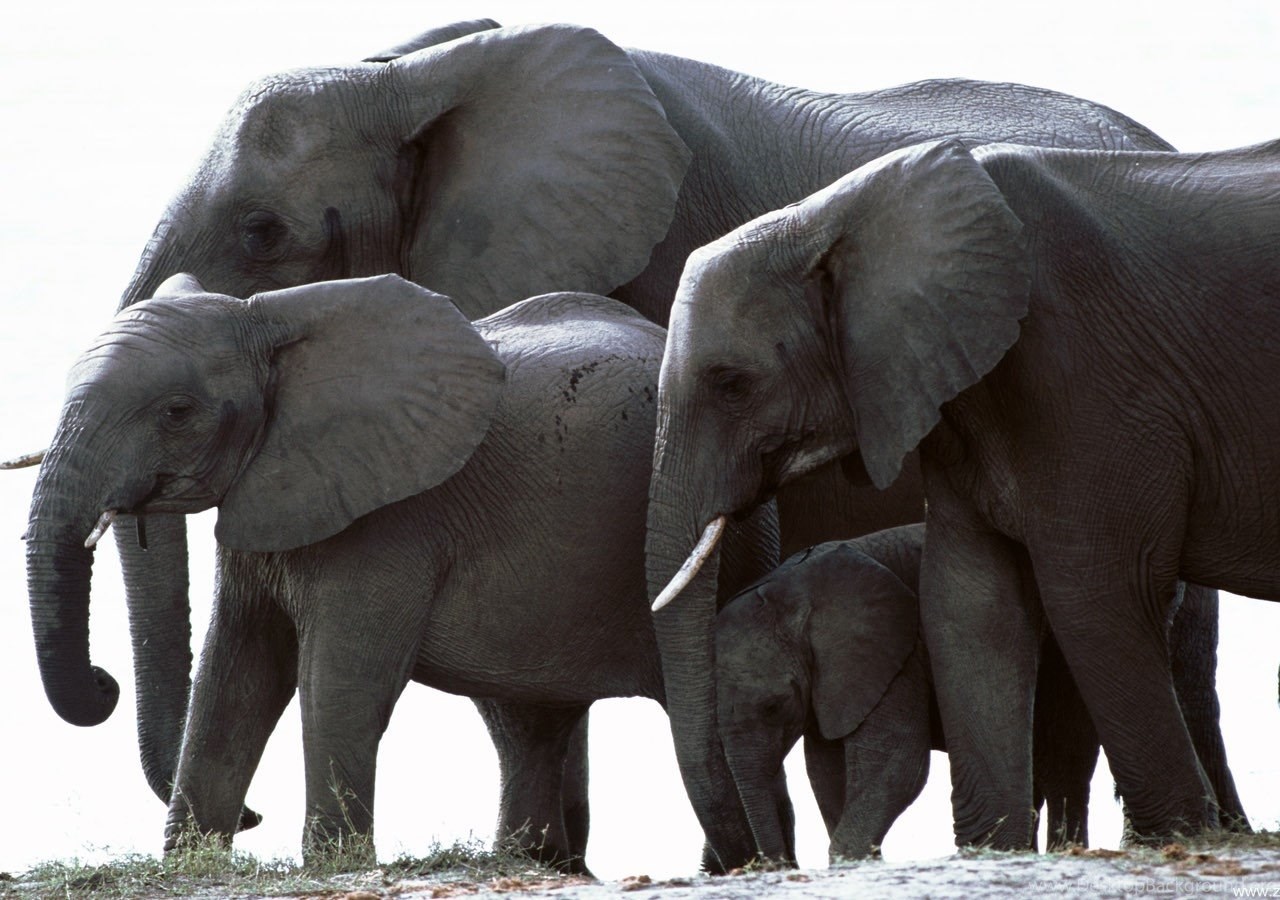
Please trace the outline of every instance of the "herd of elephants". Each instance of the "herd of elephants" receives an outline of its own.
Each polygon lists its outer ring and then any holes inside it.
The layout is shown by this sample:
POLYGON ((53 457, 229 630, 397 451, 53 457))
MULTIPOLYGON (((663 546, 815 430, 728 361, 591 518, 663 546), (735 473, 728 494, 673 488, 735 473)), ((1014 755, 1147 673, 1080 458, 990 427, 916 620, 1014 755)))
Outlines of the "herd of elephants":
POLYGON ((1053 847, 1085 840, 1090 777, 1104 747, 1133 841, 1250 827, 1223 750, 1215 688, 1219 589, 1276 601, 1280 593, 1280 143, 1185 155, 1124 114, 1072 96, 1014 84, 939 79, 851 95, 782 86, 688 59, 619 47, 594 30, 567 25, 510 28, 480 19, 439 28, 350 66, 271 74, 246 89, 156 227, 108 330, 75 362, 56 435, 43 455, 26 535, 31 616, 44 691, 66 721, 93 726, 113 713, 119 684, 90 662, 88 616, 93 547, 113 523, 131 617, 142 768, 167 809, 166 849, 197 832, 229 836, 260 821, 244 798, 271 731, 296 691, 302 708, 306 795, 305 856, 372 833, 376 752, 399 694, 411 680, 473 698, 496 745, 502 780, 497 828, 549 863, 585 872, 588 707, 601 697, 648 696, 665 707, 686 792, 704 832, 703 867, 721 873, 760 857, 795 862, 794 821, 781 761, 799 739, 836 860, 869 856, 923 787, 931 748, 949 751, 956 844, 1031 849, 1043 815, 1053 847), (217 581, 207 640, 193 675, 185 516, 217 506, 217 581))

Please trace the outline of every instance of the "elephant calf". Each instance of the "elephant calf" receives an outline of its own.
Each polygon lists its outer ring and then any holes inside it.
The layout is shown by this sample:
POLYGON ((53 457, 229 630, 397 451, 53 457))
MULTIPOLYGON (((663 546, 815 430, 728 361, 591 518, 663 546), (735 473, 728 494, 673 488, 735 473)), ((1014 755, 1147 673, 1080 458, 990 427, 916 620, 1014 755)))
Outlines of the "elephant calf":
MULTIPOLYGON (((716 620, 718 719, 721 738, 762 855, 783 859, 788 849, 788 805, 777 790, 784 758, 802 735, 810 783, 829 833, 831 862, 874 855, 893 822, 919 796, 928 775, 930 749, 946 750, 937 712, 928 657, 920 637, 917 590, 924 525, 909 525, 850 540, 823 544, 792 556, 774 572, 729 602, 716 620)), ((1047 654, 1039 688, 1045 709, 1038 710, 1036 756, 1037 798, 1049 798, 1049 848, 1086 842, 1089 788, 1098 753, 1098 740, 1058 653, 1047 654)))
MULTIPOLYGON (((38 639, 86 641, 91 547, 117 514, 192 513, 217 505, 218 575, 212 618, 196 678, 170 805, 166 843, 171 847, 191 829, 230 836, 236 829, 251 777, 276 721, 296 689, 303 718, 308 854, 372 831, 376 753, 396 700, 409 679, 478 699, 504 758, 500 836, 530 824, 525 840, 546 860, 581 864, 587 821, 565 822, 561 780, 586 778, 564 760, 591 701, 616 695, 664 699, 661 670, 647 598, 643 550, 658 371, 666 333, 622 304, 590 294, 555 294, 532 298, 472 324, 447 299, 394 276, 313 284, 240 299, 204 292, 192 278, 176 276, 155 299, 128 307, 73 369, 62 421, 37 483, 28 534, 31 601, 38 639)), ((764 573, 777 559, 776 525, 765 518, 738 533, 749 545, 723 571, 726 595, 764 573)))

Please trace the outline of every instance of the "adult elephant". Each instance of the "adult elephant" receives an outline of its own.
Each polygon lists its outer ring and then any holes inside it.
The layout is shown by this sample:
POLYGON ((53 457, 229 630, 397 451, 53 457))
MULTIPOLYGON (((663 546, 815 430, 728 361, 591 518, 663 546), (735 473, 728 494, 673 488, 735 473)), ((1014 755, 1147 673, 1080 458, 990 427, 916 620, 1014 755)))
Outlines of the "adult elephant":
MULTIPOLYGON (((1087 147, 1166 148, 1166 143, 1138 123, 1105 107, 1038 88, 960 80, 930 81, 861 94, 825 94, 785 87, 687 59, 619 48, 589 28, 548 26, 491 29, 407 53, 421 41, 377 56, 382 62, 273 75, 250 87, 231 110, 206 157, 163 215, 122 300, 122 307, 149 296, 170 274, 189 270, 215 291, 238 296, 318 280, 394 272, 454 298, 469 317, 490 313, 519 298, 554 289, 610 293, 664 324, 686 258, 693 249, 768 210, 793 202, 885 151, 932 136, 1087 147)), ((185 526, 177 517, 154 515, 141 527, 116 530, 134 636, 143 750, 152 789, 167 796, 189 669, 185 526)), ((737 802, 715 741, 710 607, 689 607, 658 617, 658 627, 681 771, 712 846, 737 847, 744 835, 715 814, 737 802)), ((786 548, 917 520, 923 515, 919 474, 913 469, 890 492, 849 488, 829 477, 813 497, 779 498, 786 548)), ((83 623, 60 640, 38 635, 45 690, 63 718, 87 724, 103 720, 115 703, 112 683, 88 664, 87 585, 76 584, 64 596, 83 623)))
POLYGON ((921 608, 952 765, 957 841, 1017 848, 1029 845, 1031 693, 1045 614, 1096 725, 1137 838, 1157 839, 1219 826, 1223 799, 1206 780, 1173 691, 1167 634, 1179 577, 1245 594, 1280 599, 1275 553, 1280 527, 1272 498, 1280 466, 1268 429, 1274 421, 1280 275, 1273 250, 1280 239, 1280 144, 1196 157, 1164 153, 1062 151, 1010 146, 968 149, 943 141, 888 154, 797 204, 754 221, 691 257, 673 316, 663 370, 650 524, 663 551, 649 573, 659 580, 672 573, 705 526, 749 509, 781 483, 831 459, 843 459, 886 486, 918 445, 925 473, 929 536, 922 565, 921 608))
MULTIPOLYGON (((63 611, 53 581, 86 577, 93 544, 120 511, 192 513, 217 505, 218 575, 212 620, 198 672, 169 811, 168 848, 189 832, 234 834, 248 785, 276 721, 296 689, 302 710, 307 809, 304 848, 309 855, 372 834, 376 751, 394 704, 409 679, 456 693, 543 711, 543 769, 518 774, 539 793, 509 830, 531 854, 581 872, 583 858, 561 808, 563 766, 577 723, 596 698, 639 695, 663 702, 661 667, 648 606, 643 551, 658 372, 666 332, 616 300, 586 294, 544 294, 471 324, 447 299, 395 276, 336 281, 265 293, 244 301, 207 292, 185 275, 162 287, 162 296, 123 311, 74 367, 56 440, 39 473, 28 529, 33 609, 39 622, 57 623, 63 611)), ((766 573, 777 557, 776 522, 767 514, 742 528, 738 571, 725 582, 729 592, 766 573)))

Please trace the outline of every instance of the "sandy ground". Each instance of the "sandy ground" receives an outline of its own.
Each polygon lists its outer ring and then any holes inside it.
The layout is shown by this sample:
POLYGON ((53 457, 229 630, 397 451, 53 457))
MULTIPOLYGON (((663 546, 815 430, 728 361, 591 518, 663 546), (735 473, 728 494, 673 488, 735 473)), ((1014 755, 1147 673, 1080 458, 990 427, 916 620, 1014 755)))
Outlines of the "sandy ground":
POLYGON ((327 896, 356 900, 395 897, 404 900, 449 897, 474 897, 490 900, 512 896, 594 900, 621 896, 667 900, 743 900, 750 898, 975 898, 1082 897, 1096 898, 1214 896, 1245 897, 1280 897, 1280 850, 1235 849, 1196 853, 1176 844, 1159 851, 1082 851, 1064 854, 961 854, 934 860, 897 863, 869 862, 835 869, 744 873, 728 877, 685 879, 657 882, 641 875, 610 882, 593 882, 571 877, 560 879, 508 877, 484 883, 457 881, 406 882, 373 886, 327 896))

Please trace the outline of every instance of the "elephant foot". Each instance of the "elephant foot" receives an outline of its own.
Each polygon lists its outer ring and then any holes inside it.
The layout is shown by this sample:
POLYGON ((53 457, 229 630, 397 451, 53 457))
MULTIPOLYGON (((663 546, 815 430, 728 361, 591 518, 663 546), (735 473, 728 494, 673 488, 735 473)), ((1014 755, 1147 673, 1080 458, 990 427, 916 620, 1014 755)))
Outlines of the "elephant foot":
POLYGON ((1225 809, 1220 812, 1220 826, 1222 831, 1233 834, 1253 834, 1254 832, 1247 818, 1242 815, 1237 815, 1227 812, 1225 809))
POLYGON ((1023 817, 1010 815, 998 819, 991 823, 962 827, 962 820, 957 816, 955 830, 957 847, 1002 851, 1031 851, 1035 849, 1035 838, 1030 817, 1023 817))
POLYGON ((370 834, 347 832, 328 834, 312 832, 305 839, 302 853, 304 866, 308 868, 321 868, 334 871, 358 871, 376 867, 377 861, 373 839, 370 834))
POLYGON ((594 875, 588 868, 582 855, 571 852, 562 847, 556 846, 548 840, 548 829, 539 832, 527 825, 522 829, 495 841, 494 849, 496 853, 511 853, 526 857, 538 864, 566 874, 583 876, 594 879, 594 875))
MULTIPOLYGON (((1219 825, 1216 815, 1205 820, 1191 825, 1184 819, 1175 820, 1172 825, 1164 824, 1157 826, 1140 827, 1134 824, 1126 809, 1121 841, 1121 847, 1160 848, 1172 842, 1184 842, 1188 840, 1200 839, 1213 834, 1223 834, 1231 830, 1219 825)), ((1248 829, 1247 821, 1242 827, 1248 829)), ((1244 831, 1234 833, 1250 833, 1244 831)))
POLYGON ((166 825, 163 851, 166 855, 180 853, 191 850, 220 850, 229 852, 232 848, 232 835, 214 831, 202 832, 191 820, 180 823, 171 822, 166 825))

